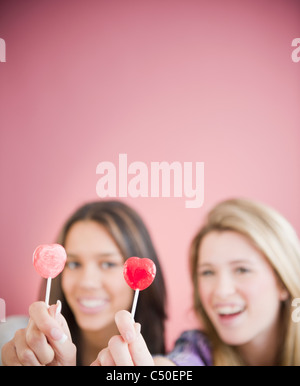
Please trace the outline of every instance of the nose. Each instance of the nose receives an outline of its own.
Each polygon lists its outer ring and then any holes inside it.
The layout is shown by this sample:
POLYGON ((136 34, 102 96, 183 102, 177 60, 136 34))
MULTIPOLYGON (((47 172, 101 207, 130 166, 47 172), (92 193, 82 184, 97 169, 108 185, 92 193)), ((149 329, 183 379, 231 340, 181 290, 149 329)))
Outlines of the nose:
POLYGON ((220 299, 226 299, 230 296, 235 293, 236 289, 234 280, 230 274, 231 273, 225 272, 220 272, 217 276, 214 289, 215 296, 219 298, 220 299))
POLYGON ((94 264, 90 263, 91 264, 86 264, 81 271, 81 275, 79 279, 80 283, 79 284, 81 288, 88 289, 98 289, 102 287, 103 283, 103 275, 98 268, 98 267, 94 266, 94 264))

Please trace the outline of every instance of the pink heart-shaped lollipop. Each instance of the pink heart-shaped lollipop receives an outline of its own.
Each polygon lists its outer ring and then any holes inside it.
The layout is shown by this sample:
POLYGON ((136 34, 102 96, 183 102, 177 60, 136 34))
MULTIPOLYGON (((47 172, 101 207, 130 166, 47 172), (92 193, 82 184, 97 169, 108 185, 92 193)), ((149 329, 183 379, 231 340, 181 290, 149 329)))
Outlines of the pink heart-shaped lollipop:
POLYGON ((156 267, 153 261, 147 258, 131 257, 125 261, 123 272, 124 277, 128 285, 134 290, 143 290, 150 286, 154 279, 156 274, 156 267))
POLYGON ((67 256, 64 247, 58 244, 48 244, 50 245, 44 244, 46 245, 41 245, 36 248, 33 254, 33 263, 36 270, 43 278, 55 278, 64 268, 67 256))

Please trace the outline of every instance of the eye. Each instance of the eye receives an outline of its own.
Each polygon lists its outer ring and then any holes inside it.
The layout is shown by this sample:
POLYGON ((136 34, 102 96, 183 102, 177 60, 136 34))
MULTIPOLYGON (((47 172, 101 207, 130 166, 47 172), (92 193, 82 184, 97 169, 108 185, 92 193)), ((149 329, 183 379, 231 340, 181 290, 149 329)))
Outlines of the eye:
POLYGON ((79 262, 74 261, 70 261, 66 263, 66 267, 71 270, 74 270, 80 267, 81 266, 79 262))
POLYGON ((208 269, 201 271, 199 273, 200 276, 205 276, 203 277, 207 276, 211 276, 215 273, 211 270, 208 269))
POLYGON ((237 268, 236 269, 236 273, 240 274, 244 274, 250 272, 250 270, 248 268, 244 267, 239 267, 237 268))
POLYGON ((101 262, 100 265, 103 270, 108 270, 116 267, 117 265, 116 263, 107 261, 103 261, 105 262, 101 262))

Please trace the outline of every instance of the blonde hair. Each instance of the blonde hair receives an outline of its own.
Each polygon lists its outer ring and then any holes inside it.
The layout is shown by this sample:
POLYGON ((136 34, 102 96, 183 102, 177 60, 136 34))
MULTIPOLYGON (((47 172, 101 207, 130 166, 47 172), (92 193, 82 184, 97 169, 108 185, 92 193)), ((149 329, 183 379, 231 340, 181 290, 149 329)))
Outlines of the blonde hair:
POLYGON ((233 347, 227 345, 221 341, 202 306, 198 291, 198 283, 197 266, 200 243, 205 235, 212 231, 224 231, 228 230, 237 232, 247 237, 266 257, 289 293, 289 298, 282 303, 282 337, 282 349, 278 356, 278 365, 300 365, 300 323, 292 322, 292 299, 300 296, 300 248, 299 239, 295 231, 288 221, 275 210, 261 203, 246 199, 230 199, 217 204, 209 213, 205 223, 193 239, 190 251, 190 265, 194 294, 194 308, 201 321, 204 323, 206 331, 212 343, 214 365, 242 365, 243 362, 233 347))

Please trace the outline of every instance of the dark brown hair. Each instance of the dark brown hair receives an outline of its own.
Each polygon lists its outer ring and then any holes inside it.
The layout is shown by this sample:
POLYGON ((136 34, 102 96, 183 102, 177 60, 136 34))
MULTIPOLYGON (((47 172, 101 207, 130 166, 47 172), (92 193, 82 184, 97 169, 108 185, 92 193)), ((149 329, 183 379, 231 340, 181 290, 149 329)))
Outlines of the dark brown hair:
MULTIPOLYGON (((120 250, 125 260, 132 256, 137 256, 141 258, 146 257, 153 260, 157 269, 156 278, 150 287, 140 292, 138 304, 135 316, 135 320, 141 324, 144 338, 151 354, 165 354, 164 329, 164 324, 166 317, 166 290, 163 275, 159 261, 149 233, 143 221, 136 211, 120 201, 96 201, 84 205, 75 211, 75 212, 66 222, 57 240, 58 243, 64 246, 67 234, 73 224, 79 221, 90 220, 96 221, 103 226, 113 239, 120 250)), ((63 294, 61 283, 61 275, 60 275, 52 281, 52 286, 50 302, 54 304, 58 298, 62 303, 62 312, 68 323, 72 336, 73 341, 77 347, 77 363, 81 365, 79 333, 80 331, 73 314, 63 294)), ((42 286, 41 294, 44 296, 45 280, 42 286)))

